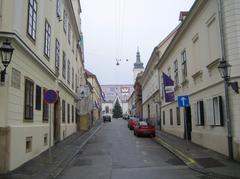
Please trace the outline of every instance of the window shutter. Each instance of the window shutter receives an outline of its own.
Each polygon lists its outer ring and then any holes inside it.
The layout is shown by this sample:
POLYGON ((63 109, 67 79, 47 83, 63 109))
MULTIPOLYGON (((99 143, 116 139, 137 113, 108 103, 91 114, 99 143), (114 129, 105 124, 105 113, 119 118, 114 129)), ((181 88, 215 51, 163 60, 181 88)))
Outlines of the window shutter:
POLYGON ((197 107, 197 103, 192 104, 194 105, 194 113, 193 117, 194 115, 195 125, 196 125, 200 124, 198 122, 197 107))
POLYGON ((214 99, 211 98, 207 99, 207 112, 206 110, 207 114, 207 124, 210 125, 214 125, 215 124, 214 121, 214 117, 213 108, 214 110, 213 105, 213 100, 214 99))

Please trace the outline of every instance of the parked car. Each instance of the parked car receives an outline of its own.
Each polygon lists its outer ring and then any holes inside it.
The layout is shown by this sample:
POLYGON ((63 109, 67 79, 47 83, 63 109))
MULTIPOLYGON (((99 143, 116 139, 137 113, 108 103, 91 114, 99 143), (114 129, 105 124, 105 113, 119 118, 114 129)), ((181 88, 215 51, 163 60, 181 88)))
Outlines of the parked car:
POLYGON ((103 115, 103 122, 107 122, 105 121, 111 122, 111 116, 109 115, 103 115))
POLYGON ((150 136, 155 137, 155 127, 152 125, 151 125, 144 121, 138 121, 134 128, 134 135, 139 136, 150 136))
POLYGON ((135 126, 139 120, 138 118, 130 118, 128 121, 128 128, 131 130, 133 130, 135 126))
POLYGON ((124 114, 123 117, 123 119, 128 120, 129 119, 129 115, 128 114, 124 114))

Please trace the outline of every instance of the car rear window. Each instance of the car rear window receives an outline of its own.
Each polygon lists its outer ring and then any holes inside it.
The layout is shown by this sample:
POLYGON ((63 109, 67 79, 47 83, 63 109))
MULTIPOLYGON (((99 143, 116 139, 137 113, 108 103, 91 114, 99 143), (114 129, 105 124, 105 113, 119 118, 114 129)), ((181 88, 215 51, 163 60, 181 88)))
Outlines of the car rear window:
POLYGON ((147 126, 148 124, 144 121, 142 121, 138 123, 140 124, 138 125, 143 126, 147 126))

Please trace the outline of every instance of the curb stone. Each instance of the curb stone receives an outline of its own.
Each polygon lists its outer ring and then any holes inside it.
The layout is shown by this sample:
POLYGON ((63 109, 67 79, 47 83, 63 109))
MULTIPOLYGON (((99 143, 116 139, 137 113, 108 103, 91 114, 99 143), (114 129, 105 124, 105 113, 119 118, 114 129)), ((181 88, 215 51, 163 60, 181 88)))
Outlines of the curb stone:
POLYGON ((165 141, 159 137, 155 137, 153 140, 157 143, 161 145, 168 150, 185 163, 185 165, 189 167, 191 169, 195 171, 205 175, 209 177, 212 177, 222 179, 240 179, 239 177, 236 177, 219 174, 212 172, 207 171, 192 158, 188 155, 179 150, 165 141))

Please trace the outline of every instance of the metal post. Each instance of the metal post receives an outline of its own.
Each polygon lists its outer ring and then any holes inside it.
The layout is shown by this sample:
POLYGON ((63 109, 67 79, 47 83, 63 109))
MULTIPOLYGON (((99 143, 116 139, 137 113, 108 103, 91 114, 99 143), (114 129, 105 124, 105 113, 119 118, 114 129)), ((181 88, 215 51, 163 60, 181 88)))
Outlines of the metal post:
POLYGON ((52 124, 51 119, 51 104, 49 104, 49 114, 50 112, 49 119, 49 162, 51 163, 52 162, 52 158, 51 145, 51 135, 52 137, 51 133, 52 133, 51 129, 52 125, 50 124, 52 124))
POLYGON ((158 106, 159 104, 159 130, 161 130, 161 97, 160 84, 160 73, 158 68, 158 81, 159 95, 159 101, 158 106))
POLYGON ((226 115, 227 121, 228 137, 228 147, 229 159, 231 159, 232 161, 233 157, 233 147, 232 134, 231 119, 230 113, 229 98, 228 83, 228 79, 226 79, 228 78, 224 79, 224 89, 225 93, 226 107, 226 115))
MULTIPOLYGON (((229 159, 233 159, 233 147, 232 136, 231 119, 230 113, 229 98, 228 84, 229 80, 230 79, 226 78, 224 80, 224 90, 225 94, 226 108, 226 117, 228 137, 228 147, 229 159)), ((220 33, 221 45, 222 59, 220 60, 224 61, 226 60, 225 56, 225 37, 223 23, 222 4, 222 0, 218 0, 218 4, 219 20, 220 33)))

